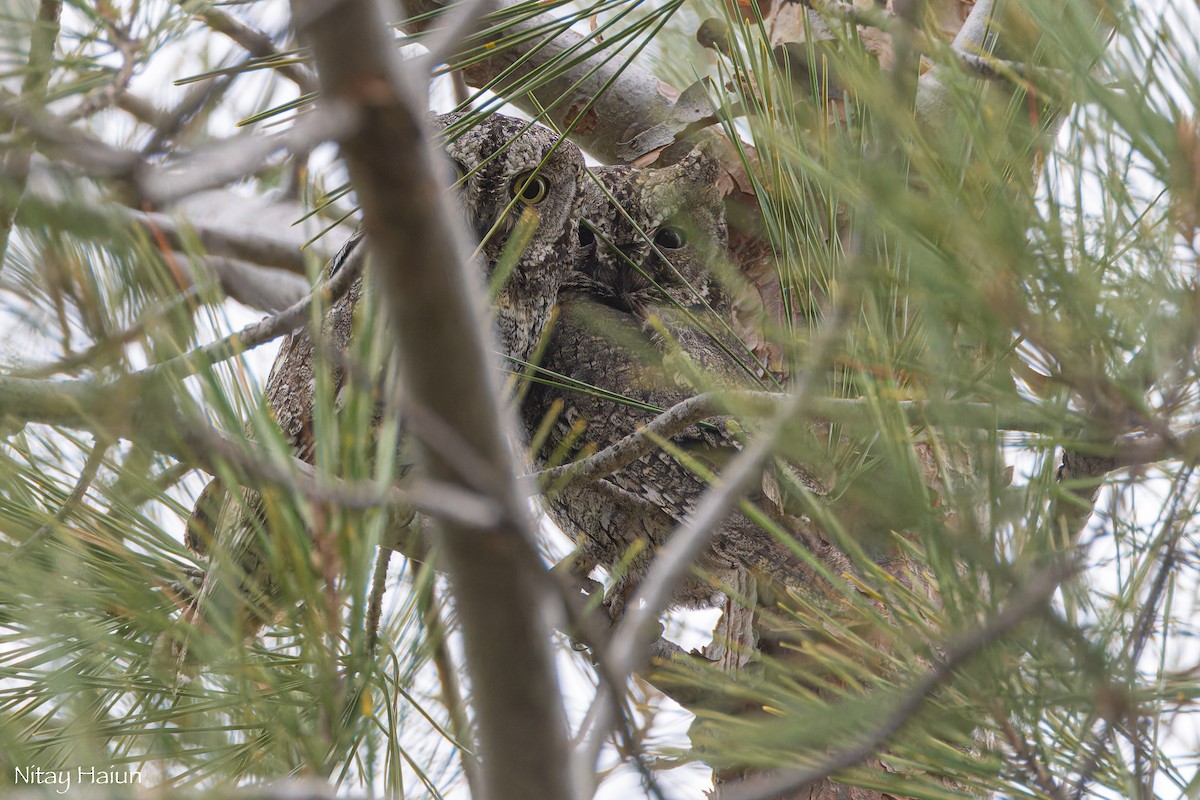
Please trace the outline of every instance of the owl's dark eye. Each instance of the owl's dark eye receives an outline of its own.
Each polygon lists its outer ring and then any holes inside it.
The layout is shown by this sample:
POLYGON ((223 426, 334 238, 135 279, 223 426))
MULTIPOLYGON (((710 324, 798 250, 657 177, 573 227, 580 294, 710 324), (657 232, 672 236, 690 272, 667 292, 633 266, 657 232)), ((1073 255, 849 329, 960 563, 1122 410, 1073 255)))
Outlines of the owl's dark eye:
POLYGON ((586 249, 592 247, 595 243, 596 237, 594 231, 590 228, 586 222, 581 222, 578 228, 578 232, 577 237, 579 246, 586 249))
POLYGON ((512 195, 528 205, 535 205, 543 201, 549 193, 549 183, 547 179, 539 175, 535 175, 531 172, 524 172, 517 176, 513 182, 511 188, 512 195))
POLYGON ((661 249, 673 250, 681 248, 687 243, 686 233, 683 229, 675 227, 663 227, 658 230, 654 237, 654 244, 661 249))

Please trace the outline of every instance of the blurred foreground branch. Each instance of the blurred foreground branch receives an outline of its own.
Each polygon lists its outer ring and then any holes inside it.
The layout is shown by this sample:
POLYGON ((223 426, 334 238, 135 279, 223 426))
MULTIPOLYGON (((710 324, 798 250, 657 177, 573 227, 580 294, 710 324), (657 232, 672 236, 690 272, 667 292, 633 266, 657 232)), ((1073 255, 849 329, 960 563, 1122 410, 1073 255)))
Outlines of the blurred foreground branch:
MULTIPOLYGON (((312 45, 326 101, 354 109, 355 127, 341 140, 342 151, 361 202, 377 279, 390 309, 405 379, 400 406, 434 409, 475 460, 490 469, 488 489, 504 515, 499 525, 480 527, 444 521, 437 545, 453 589, 476 708, 483 793, 488 800, 573 797, 567 769, 567 731, 545 618, 548 584, 534 544, 532 523, 517 490, 516 471, 506 436, 514 428, 501 404, 496 365, 488 352, 482 286, 469 269, 471 247, 443 191, 444 158, 430 146, 425 113, 427 79, 400 62, 382 12, 373 0, 348 0, 333 6, 313 0, 293 0, 294 21, 302 38, 312 45)), ((427 471, 437 479, 469 488, 470 478, 455 469, 455 459, 423 443, 427 471)))
MULTIPOLYGON (((41 0, 30 39, 28 61, 20 95, 23 102, 41 103, 50 79, 55 47, 59 35, 62 0, 41 0)), ((2 271, 7 249, 9 236, 24 192, 33 149, 25 147, 12 150, 3 160, 1 178, 9 184, 0 191, 0 271, 2 271)), ((7 133, 15 130, 18 120, 0 112, 0 126, 7 133)))

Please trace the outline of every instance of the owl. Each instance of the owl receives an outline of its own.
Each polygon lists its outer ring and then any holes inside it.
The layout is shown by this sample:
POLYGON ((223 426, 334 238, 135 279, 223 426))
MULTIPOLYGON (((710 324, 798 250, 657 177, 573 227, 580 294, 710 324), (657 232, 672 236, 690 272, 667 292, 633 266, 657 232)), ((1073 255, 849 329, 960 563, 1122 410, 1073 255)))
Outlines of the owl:
MULTIPOLYGON (((731 301, 712 271, 725 246, 726 233, 716 165, 696 151, 677 164, 661 168, 610 167, 593 170, 597 181, 584 187, 578 267, 559 294, 560 312, 540 363, 544 377, 529 390, 521 409, 526 432, 538 446, 533 458, 540 465, 589 445, 600 450, 631 433, 665 409, 715 385, 748 387, 753 362, 728 327, 731 301)), ((741 445, 724 419, 691 426, 672 440, 670 449, 658 450, 601 479, 549 491, 548 514, 577 544, 571 571, 582 580, 597 566, 604 566, 616 579, 604 602, 614 617, 620 612, 670 533, 693 509, 710 483, 687 463, 702 465, 716 474, 741 445)), ((797 581, 812 580, 811 570, 740 512, 727 517, 698 565, 701 575, 689 577, 673 598, 676 604, 694 607, 712 605, 719 597, 718 587, 737 569, 789 570, 797 581)))
MULTIPOLYGON (((560 287, 576 259, 579 197, 585 175, 582 156, 577 147, 543 127, 496 113, 458 133, 457 129, 471 122, 463 112, 436 116, 433 123, 448 139, 445 149, 452 162, 462 208, 479 245, 479 265, 488 280, 500 280, 492 305, 501 353, 513 359, 526 360, 541 337, 560 287), (496 274, 511 236, 518 231, 524 240, 522 250, 507 257, 516 260, 504 276, 496 274)), ((321 368, 314 341, 308 330, 300 330, 285 338, 267 381, 266 398, 283 432, 300 459, 313 462, 313 394, 316 386, 314 370, 321 368)), ((365 288, 361 276, 346 294, 334 304, 323 321, 321 339, 327 352, 344 355, 350 347, 353 321, 365 288)), ((327 276, 332 276, 364 240, 357 231, 327 267, 327 276)), ((344 357, 329 359, 335 393, 346 383, 344 357)))
MULTIPOLYGON (((446 140, 445 149, 456 171, 446 179, 457 186, 462 210, 479 242, 477 262, 483 274, 494 283, 492 308, 501 351, 512 358, 527 359, 541 336, 561 285, 576 259, 579 194, 584 176, 583 159, 577 148, 543 127, 496 114, 470 125, 464 113, 437 116, 434 124, 446 140)), ((356 310, 371 290, 360 276, 325 315, 318 338, 306 330, 296 331, 284 340, 269 377, 264 395, 294 455, 311 464, 315 458, 314 413, 318 370, 330 369, 335 408, 349 379, 349 354, 355 331, 356 310)), ((269 619, 278 584, 253 544, 253 529, 266 527, 262 498, 255 492, 243 489, 238 499, 214 481, 203 493, 187 525, 187 545, 202 555, 214 539, 224 555, 235 549, 243 578, 239 591, 216 587, 218 570, 210 569, 193 607, 203 604, 249 608, 252 613, 236 615, 242 633, 251 633, 269 619)), ((358 231, 326 267, 325 278, 334 275, 366 241, 358 231)), ((372 428, 382 420, 383 407, 378 404, 372 428)))

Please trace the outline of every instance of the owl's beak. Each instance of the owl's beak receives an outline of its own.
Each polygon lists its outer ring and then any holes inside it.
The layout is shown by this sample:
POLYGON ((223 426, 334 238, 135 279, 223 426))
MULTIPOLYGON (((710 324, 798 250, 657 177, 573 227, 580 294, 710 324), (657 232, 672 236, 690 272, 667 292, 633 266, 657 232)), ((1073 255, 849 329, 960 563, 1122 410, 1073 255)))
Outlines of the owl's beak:
MULTIPOLYGON (((495 242, 506 241, 514 225, 514 216, 510 214, 498 215, 476 211, 471 214, 470 222, 478 241, 483 242, 495 242)), ((495 207, 485 203, 479 205, 487 207, 495 207)))

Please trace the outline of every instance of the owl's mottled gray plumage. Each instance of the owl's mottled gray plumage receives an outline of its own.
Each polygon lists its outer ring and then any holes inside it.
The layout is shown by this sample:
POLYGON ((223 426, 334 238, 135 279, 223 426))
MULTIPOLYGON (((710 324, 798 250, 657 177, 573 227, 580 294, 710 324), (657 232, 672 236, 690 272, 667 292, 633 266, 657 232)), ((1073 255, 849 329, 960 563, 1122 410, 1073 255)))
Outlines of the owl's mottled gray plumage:
MULTIPOLYGON (((445 149, 457 167, 461 205, 480 244, 480 267, 491 278, 514 231, 528 227, 517 224, 523 213, 533 212, 532 230, 498 292, 492 306, 501 352, 519 359, 527 358, 540 338, 562 282, 576 259, 578 196, 584 175, 582 156, 576 147, 543 127, 493 114, 446 143, 445 149)), ((332 374, 331 386, 336 399, 348 380, 346 367, 356 310, 367 290, 360 276, 326 314, 318 338, 305 329, 294 332, 283 342, 266 385, 266 398, 283 433, 298 457, 312 464, 315 455, 314 414, 317 370, 328 364, 332 374)), ((216 485, 207 488, 188 526, 189 545, 202 553, 215 531, 223 548, 232 536, 221 531, 247 532, 256 526, 248 517, 262 516, 260 496, 244 489, 239 503, 216 485)), ((256 547, 244 546, 240 560, 248 577, 239 593, 223 588, 220 593, 237 604, 251 598, 270 599, 276 592, 274 579, 262 566, 256 547)), ((326 268, 325 277, 331 277, 365 241, 358 231, 326 268)), ((434 120, 439 131, 445 131, 463 120, 463 114, 448 114, 434 120)), ((242 628, 255 631, 269 612, 270 603, 265 603, 242 628)), ((215 593, 207 588, 213 577, 211 569, 196 604, 215 593)))
MULTIPOLYGON (((546 128, 496 113, 445 146, 462 175, 461 190, 468 219, 480 242, 487 275, 491 278, 524 210, 529 209, 537 213, 537 226, 520 252, 518 260, 493 301, 501 349, 508 356, 526 360, 541 337, 561 285, 574 262, 579 214, 578 198, 585 176, 583 157, 577 147, 546 128), (521 182, 536 170, 538 177, 546 180, 545 195, 534 204, 515 199, 517 194, 538 188, 521 182)), ((438 117, 446 127, 459 122, 465 114, 451 114, 438 117)))
MULTIPOLYGON (((481 266, 490 279, 524 210, 531 209, 537 213, 537 226, 492 304, 501 351, 514 358, 527 359, 542 334, 560 287, 574 261, 579 213, 577 199, 584 175, 582 156, 575 146, 543 127, 495 113, 445 145, 459 175, 461 203, 474 234, 481 243, 481 266), (547 182, 545 197, 534 205, 516 200, 520 180, 534 171, 547 182)), ((286 338, 269 377, 265 395, 283 431, 302 459, 311 461, 313 406, 315 347, 308 330, 300 330, 286 338)), ((353 314, 363 294, 362 278, 330 309, 323 323, 323 338, 329 351, 344 355, 349 347, 353 314)), ((357 232, 328 267, 330 277, 344 262, 350 250, 362 240, 357 232)), ((448 114, 435 118, 440 130, 462 121, 464 114, 448 114)), ((344 384, 344 368, 335 358, 333 372, 335 392, 344 384)))
MULTIPOLYGON (((644 406, 666 409, 715 384, 738 385, 745 376, 737 342, 724 324, 730 315, 730 301, 709 267, 725 246, 725 226, 715 164, 696 151, 681 162, 661 169, 603 168, 593 171, 601 185, 584 185, 579 268, 560 294, 560 314, 540 365, 546 370, 601 391, 594 393, 547 383, 530 387, 521 415, 531 437, 560 401, 563 407, 536 459, 542 466, 582 422, 587 426, 573 447, 575 453, 586 443, 601 449, 616 442, 658 415, 644 406), (635 401, 636 406, 609 399, 613 394, 635 401)), ((573 570, 582 578, 598 565, 620 574, 606 601, 617 615, 673 529, 693 510, 710 483, 661 449, 595 482, 567 485, 548 499, 549 514, 578 545, 573 570)), ((740 512, 725 520, 698 565, 712 580, 690 577, 673 598, 679 605, 710 606, 720 594, 715 587, 740 567, 788 575, 788 582, 811 580, 811 570, 740 512)), ((687 428, 671 444, 716 473, 740 445, 722 419, 687 428)))

